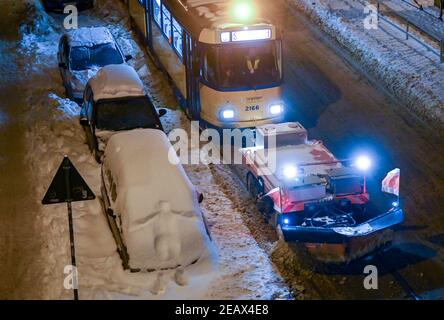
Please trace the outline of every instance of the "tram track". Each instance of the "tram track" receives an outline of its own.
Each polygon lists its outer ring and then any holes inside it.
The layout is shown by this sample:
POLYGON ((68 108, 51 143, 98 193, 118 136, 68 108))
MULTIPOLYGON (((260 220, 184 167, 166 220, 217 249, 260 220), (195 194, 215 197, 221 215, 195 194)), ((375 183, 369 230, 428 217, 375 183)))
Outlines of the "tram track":
POLYGON ((422 298, 417 294, 412 286, 405 277, 402 276, 400 272, 389 263, 382 255, 382 253, 378 253, 377 255, 376 253, 375 259, 378 263, 381 266, 389 272, 390 274, 402 289, 405 292, 406 296, 413 300, 422 300, 422 298))

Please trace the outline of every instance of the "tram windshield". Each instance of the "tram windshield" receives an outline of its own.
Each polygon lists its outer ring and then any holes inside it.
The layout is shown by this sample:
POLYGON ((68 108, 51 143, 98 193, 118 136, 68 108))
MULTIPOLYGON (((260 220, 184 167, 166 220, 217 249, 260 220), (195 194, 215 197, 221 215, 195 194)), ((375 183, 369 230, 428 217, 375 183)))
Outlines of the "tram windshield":
POLYGON ((282 77, 281 66, 281 45, 280 41, 265 41, 245 44, 234 44, 208 45, 204 51, 203 68, 203 77, 205 81, 216 88, 227 89, 254 89, 261 87, 270 86, 280 81, 282 77))

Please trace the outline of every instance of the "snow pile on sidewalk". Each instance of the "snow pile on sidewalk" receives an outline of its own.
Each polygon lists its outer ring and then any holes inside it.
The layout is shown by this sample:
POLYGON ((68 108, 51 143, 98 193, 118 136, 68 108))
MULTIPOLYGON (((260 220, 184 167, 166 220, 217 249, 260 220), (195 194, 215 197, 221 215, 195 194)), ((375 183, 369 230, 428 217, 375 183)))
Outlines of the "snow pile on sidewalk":
MULTIPOLYGON (((213 180, 208 165, 186 167, 193 184, 199 183, 198 188, 205 193, 204 213, 210 221, 210 228, 220 252, 221 265, 219 273, 215 274, 210 264, 202 265, 197 263, 186 269, 133 273, 124 270, 112 235, 103 212, 102 204, 99 197, 93 201, 73 203, 76 249, 78 266, 80 299, 171 299, 228 298, 233 299, 272 298, 287 297, 288 289, 270 262, 265 252, 260 249, 246 228, 218 181, 213 180)), ((79 123, 79 105, 63 97, 64 91, 59 74, 56 56, 58 40, 62 31, 61 22, 54 17, 40 19, 36 17, 35 21, 48 23, 41 33, 33 33, 31 28, 23 34, 22 54, 26 56, 29 84, 23 91, 29 106, 28 116, 31 124, 26 135, 28 148, 27 162, 34 182, 35 200, 39 205, 64 155, 68 156, 96 195, 100 196, 100 166, 96 163, 85 142, 85 135, 79 123)), ((64 288, 66 266, 70 265, 69 237, 66 204, 56 204, 40 208, 41 212, 34 212, 40 221, 43 246, 39 253, 39 269, 34 271, 35 282, 41 290, 41 299, 72 299, 72 291, 64 288)), ((156 105, 177 107, 166 78, 159 73, 146 58, 128 31, 128 19, 122 18, 121 5, 112 3, 105 8, 100 0, 99 9, 93 10, 93 16, 81 16, 80 26, 101 25, 112 23, 111 30, 120 43, 126 43, 124 50, 136 57, 132 63, 138 71, 156 105)), ((188 121, 181 112, 170 109, 162 121, 166 130, 186 125, 188 121)), ((38 11, 40 16, 45 17, 46 13, 38 11)))
POLYGON ((439 57, 429 52, 422 46, 412 40, 405 41, 405 34, 395 29, 381 20, 377 29, 364 29, 364 21, 368 14, 364 13, 364 7, 360 1, 334 0, 287 0, 293 3, 308 14, 310 18, 320 25, 323 30, 332 36, 342 45, 347 48, 363 67, 368 72, 378 79, 389 92, 405 103, 408 108, 421 119, 429 123, 440 135, 444 135, 444 65, 439 65, 439 57))

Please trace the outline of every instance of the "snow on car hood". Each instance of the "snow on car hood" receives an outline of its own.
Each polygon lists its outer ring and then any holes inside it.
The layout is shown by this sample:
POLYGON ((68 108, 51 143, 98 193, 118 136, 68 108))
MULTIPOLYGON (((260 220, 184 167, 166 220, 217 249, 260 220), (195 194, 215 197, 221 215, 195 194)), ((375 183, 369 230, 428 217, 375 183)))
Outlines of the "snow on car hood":
MULTIPOLYGON (((181 267, 186 267, 198 261, 206 252, 208 244, 208 237, 202 220, 199 216, 198 210, 184 211, 175 209, 169 200, 163 201, 159 201, 152 211, 145 207, 141 199, 151 196, 146 193, 146 189, 134 187, 126 191, 120 201, 123 206, 125 211, 137 210, 146 212, 146 215, 142 218, 125 225, 125 219, 123 227, 125 244, 127 248, 130 259, 129 263, 131 267, 141 268, 142 270, 167 269, 181 267)), ((177 195, 172 195, 172 198, 177 197, 177 195)))
POLYGON ((83 90, 85 87, 90 78, 96 75, 100 68, 101 67, 93 67, 93 68, 85 70, 79 70, 77 71, 71 70, 71 84, 75 90, 83 90))

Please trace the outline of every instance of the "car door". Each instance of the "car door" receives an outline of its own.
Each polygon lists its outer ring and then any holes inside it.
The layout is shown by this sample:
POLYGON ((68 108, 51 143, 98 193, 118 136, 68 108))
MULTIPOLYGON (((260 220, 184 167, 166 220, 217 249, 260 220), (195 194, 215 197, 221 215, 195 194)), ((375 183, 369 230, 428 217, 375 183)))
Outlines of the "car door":
POLYGON ((61 39, 59 44, 58 57, 59 70, 62 78, 63 83, 65 86, 65 75, 64 68, 61 66, 65 64, 65 58, 64 60, 65 53, 64 53, 66 41, 67 41, 66 36, 63 36, 61 39))
POLYGON ((69 78, 69 52, 70 48, 67 39, 66 35, 62 40, 60 54, 60 62, 63 67, 60 67, 60 70, 62 78, 64 85, 68 92, 70 91, 69 78))
POLYGON ((94 137, 94 112, 93 107, 94 109, 93 96, 92 91, 90 86, 87 86, 85 91, 84 98, 82 105, 81 116, 84 120, 83 124, 84 126, 87 142, 89 147, 91 151, 94 151, 95 146, 94 137))

